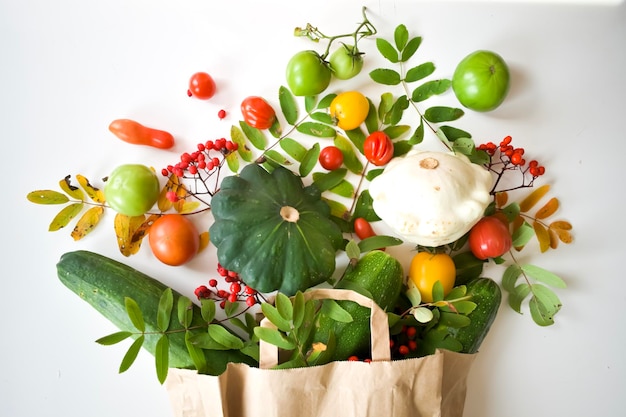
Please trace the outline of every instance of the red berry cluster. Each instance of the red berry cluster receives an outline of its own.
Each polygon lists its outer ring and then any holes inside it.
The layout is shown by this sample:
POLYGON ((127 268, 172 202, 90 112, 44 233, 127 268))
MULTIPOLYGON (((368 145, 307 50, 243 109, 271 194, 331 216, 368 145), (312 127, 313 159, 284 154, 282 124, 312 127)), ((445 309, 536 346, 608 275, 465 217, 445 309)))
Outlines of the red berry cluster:
POLYGON ((180 155, 180 161, 174 165, 169 165, 161 171, 162 175, 168 177, 171 173, 181 178, 188 174, 194 177, 202 172, 209 174, 222 165, 225 156, 238 149, 238 144, 224 138, 221 138, 214 141, 212 140, 197 145, 197 151, 190 153, 186 152, 180 155), (216 156, 216 153, 220 155, 220 157, 216 156))
POLYGON ((538 160, 531 160, 526 167, 524 156, 525 150, 521 147, 515 147, 511 145, 512 137, 507 135, 497 146, 494 142, 489 142, 479 145, 476 149, 482 150, 488 153, 491 158, 499 151, 501 160, 505 167, 512 165, 515 168, 519 168, 524 173, 528 172, 534 179, 545 174, 545 168, 539 165, 538 160))
POLYGON ((204 285, 197 287, 194 293, 198 299, 212 299, 220 301, 220 307, 224 310, 227 301, 234 303, 245 300, 246 306, 251 307, 260 302, 258 292, 252 288, 248 286, 241 280, 236 272, 230 271, 218 264, 217 270, 219 275, 223 277, 225 282, 229 285, 229 290, 218 289, 218 282, 215 278, 209 280, 208 286, 204 285))
POLYGON ((418 348, 417 339, 417 328, 413 326, 406 326, 405 324, 399 334, 393 336, 390 340, 390 348, 393 356, 405 357, 418 348))

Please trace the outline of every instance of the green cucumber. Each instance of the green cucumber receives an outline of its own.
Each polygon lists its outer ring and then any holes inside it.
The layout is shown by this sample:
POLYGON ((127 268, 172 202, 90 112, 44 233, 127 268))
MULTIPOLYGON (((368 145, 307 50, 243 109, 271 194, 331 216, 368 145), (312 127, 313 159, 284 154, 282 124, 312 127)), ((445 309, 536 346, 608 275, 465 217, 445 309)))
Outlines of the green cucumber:
MULTIPOLYGON (((343 278, 336 288, 363 289, 382 309, 387 310, 394 307, 401 291, 403 278, 403 268, 396 258, 382 251, 377 250, 366 253, 353 267, 349 266, 343 278)), ((319 314, 312 342, 328 343, 331 332, 334 336, 335 344, 333 354, 328 356, 327 360, 345 360, 354 355, 364 358, 370 357, 370 309, 349 301, 337 301, 338 304, 352 316, 352 321, 348 323, 339 322, 324 314, 319 314)))
MULTIPOLYGON (((121 330, 133 332, 137 331, 130 320, 125 307, 125 298, 129 297, 137 302, 145 321, 145 340, 143 347, 154 355, 157 342, 161 335, 157 323, 157 314, 160 297, 167 287, 158 281, 127 265, 93 252, 81 250, 63 254, 57 264, 57 273, 61 282, 103 315, 121 330)), ((173 290, 174 306, 168 331, 169 347, 169 366, 173 368, 196 369, 186 345, 185 332, 176 315, 176 306, 181 295, 173 290)), ((228 362, 240 362, 251 363, 251 358, 236 350, 223 350, 203 349, 208 367, 201 372, 216 375, 223 373, 228 362)), ((194 304, 191 326, 199 326, 192 333, 206 332, 206 322, 202 320, 200 308, 194 304)))

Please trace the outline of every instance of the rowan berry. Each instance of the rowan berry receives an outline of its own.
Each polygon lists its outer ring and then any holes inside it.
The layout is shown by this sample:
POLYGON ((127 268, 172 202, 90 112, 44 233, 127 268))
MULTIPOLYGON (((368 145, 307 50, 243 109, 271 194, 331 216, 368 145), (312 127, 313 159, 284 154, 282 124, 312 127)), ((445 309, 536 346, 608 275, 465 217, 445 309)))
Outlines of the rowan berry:
POLYGON ((410 340, 408 343, 409 350, 412 351, 416 350, 417 348, 417 342, 414 340, 410 340))
POLYGON ((225 118, 226 116, 226 111, 222 109, 218 111, 218 118, 221 120, 225 118))
POLYGON ((177 202, 179 199, 178 195, 173 191, 167 191, 166 194, 166 198, 171 202, 177 202))
POLYGON ((405 345, 401 345, 398 349, 398 352, 402 355, 408 355, 409 351, 409 347, 405 345))
POLYGON ((192 175, 196 175, 198 172, 198 170, 196 166, 194 165, 192 165, 188 167, 188 172, 192 175))
POLYGON ((230 289, 232 293, 236 293, 238 294, 241 290, 241 286, 239 282, 232 282, 230 288, 230 289))
POLYGON ((244 289, 245 293, 251 295, 252 295, 256 294, 256 290, 246 285, 244 289))
POLYGON ((218 283, 216 279, 210 279, 209 281, 209 285, 212 287, 217 287, 218 283))
POLYGON ((256 300, 255 298, 250 296, 246 298, 246 302, 247 306, 251 307, 255 305, 256 304, 256 300))
POLYGON ((415 327, 408 327, 406 333, 408 338, 412 339, 416 336, 417 330, 415 327))
POLYGON ((232 303, 233 303, 237 302, 238 296, 236 293, 230 293, 228 297, 228 301, 232 303))

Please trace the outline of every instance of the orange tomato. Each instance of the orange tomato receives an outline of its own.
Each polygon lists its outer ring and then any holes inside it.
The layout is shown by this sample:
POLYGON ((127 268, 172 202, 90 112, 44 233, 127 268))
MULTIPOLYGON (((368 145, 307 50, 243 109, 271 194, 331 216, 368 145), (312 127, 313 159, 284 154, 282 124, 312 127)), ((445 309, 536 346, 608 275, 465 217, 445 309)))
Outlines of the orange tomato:
POLYGON ((200 245, 200 240, 198 231, 194 224, 187 218, 180 214, 165 214, 158 219, 151 225, 148 236, 150 248, 157 259, 166 264, 172 266, 177 266, 182 265, 190 261, 198 252, 200 245))
POLYGON ((447 254, 442 253, 434 254, 426 252, 419 252, 412 259, 409 270, 409 278, 414 284, 421 294, 422 302, 429 303, 433 302, 433 296, 432 292, 434 284, 438 281, 442 284, 445 296, 453 289, 456 276, 456 270, 455 265, 451 257, 447 254))

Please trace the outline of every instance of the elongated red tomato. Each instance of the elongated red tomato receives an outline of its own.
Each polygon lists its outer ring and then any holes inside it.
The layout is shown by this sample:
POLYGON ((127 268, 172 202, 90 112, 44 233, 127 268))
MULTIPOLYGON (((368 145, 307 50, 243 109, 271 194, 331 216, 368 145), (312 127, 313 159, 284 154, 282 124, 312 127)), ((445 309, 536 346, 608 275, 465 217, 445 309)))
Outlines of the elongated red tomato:
POLYGON ((501 256, 511 248, 512 244, 512 238, 508 228, 502 220, 492 216, 488 216, 481 219, 477 224, 473 226, 470 232, 468 241, 471 252, 478 258, 482 260, 490 258, 495 258, 501 256))
POLYGON ((369 135, 364 142, 363 147, 364 154, 368 161, 377 166, 381 166, 387 164, 392 159, 394 151, 394 145, 388 135, 380 131, 376 131, 369 135))
POLYGON ((128 143, 140 145, 144 145, 162 149, 169 149, 174 145, 175 141, 173 135, 165 131, 147 127, 131 119, 117 119, 109 124, 109 130, 120 139, 128 143))
POLYGON ((267 129, 272 126, 276 118, 275 112, 271 105, 261 97, 255 96, 246 97, 242 102, 241 107, 242 114, 245 122, 251 126, 258 129, 267 129))

